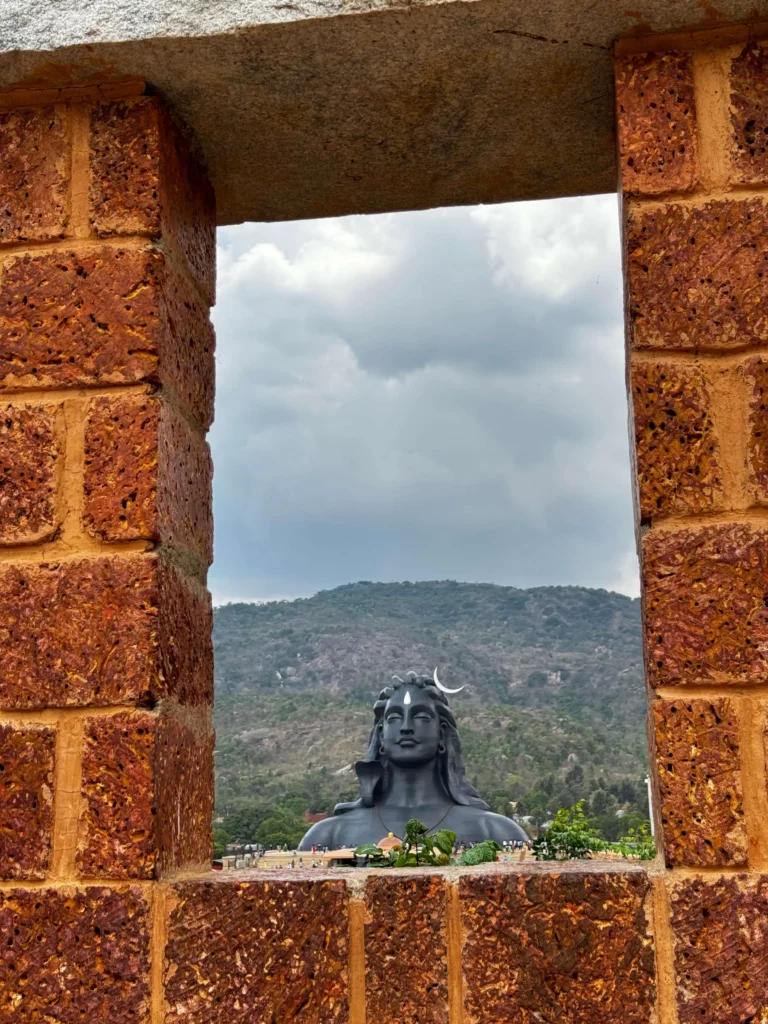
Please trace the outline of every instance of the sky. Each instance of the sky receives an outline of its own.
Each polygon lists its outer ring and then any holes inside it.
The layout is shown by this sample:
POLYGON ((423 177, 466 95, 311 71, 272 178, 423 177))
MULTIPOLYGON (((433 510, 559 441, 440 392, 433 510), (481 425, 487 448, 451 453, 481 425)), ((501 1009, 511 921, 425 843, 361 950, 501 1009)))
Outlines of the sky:
POLYGON ((215 602, 302 597, 348 582, 451 579, 529 586, 573 584, 639 593, 633 529, 624 373, 621 273, 616 195, 276 224, 249 224, 219 230, 218 262, 216 420, 210 436, 214 460, 215 560, 209 579, 215 602))

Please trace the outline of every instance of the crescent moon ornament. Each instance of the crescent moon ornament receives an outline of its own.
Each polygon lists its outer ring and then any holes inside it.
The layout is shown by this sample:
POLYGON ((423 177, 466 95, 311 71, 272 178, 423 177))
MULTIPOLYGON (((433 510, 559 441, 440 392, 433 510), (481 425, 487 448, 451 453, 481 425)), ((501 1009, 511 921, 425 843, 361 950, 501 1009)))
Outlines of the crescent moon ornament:
POLYGON ((455 694, 460 692, 464 689, 466 684, 454 689, 447 688, 440 683, 437 673, 437 667, 434 671, 433 679, 436 686, 440 691, 446 694, 455 694))

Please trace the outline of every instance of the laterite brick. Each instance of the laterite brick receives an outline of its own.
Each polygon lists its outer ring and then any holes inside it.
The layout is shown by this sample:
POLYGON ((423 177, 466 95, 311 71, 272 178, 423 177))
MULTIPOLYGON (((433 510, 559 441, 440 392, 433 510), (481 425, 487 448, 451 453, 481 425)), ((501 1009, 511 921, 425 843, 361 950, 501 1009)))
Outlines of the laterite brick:
POLYGON ((28 725, 22 726, 0 725, 0 879, 39 880, 45 878, 49 865, 52 843, 55 748, 56 732, 48 727, 28 725))
POLYGON ((655 517, 674 514, 693 514, 723 508, 723 498, 719 444, 710 413, 710 395, 703 374, 696 366, 662 363, 636 363, 631 370, 631 393, 634 416, 637 479, 641 522, 647 523, 655 517))
POLYGON ((166 1024, 183 1019, 186 1024, 247 1024, 271 1021, 287 1024, 348 1024, 348 896, 344 881, 315 878, 298 880, 253 880, 234 882, 224 878, 220 880, 179 882, 174 887, 174 908, 171 914, 165 956, 166 1024))
POLYGON ((763 682, 768 668, 768 603, 766 599, 768 574, 768 531, 744 523, 652 532, 644 537, 642 574, 644 590, 646 660, 649 683, 655 687, 661 685, 763 682))
POLYGON ((68 193, 70 162, 66 125, 60 112, 53 105, 32 109, 0 111, 0 150, 3 156, 0 172, 0 243, 14 243, 52 240, 63 236, 68 223, 69 211, 68 193))
POLYGON ((762 875, 750 876, 682 879, 671 892, 671 901, 678 1016, 680 1024, 693 1024, 716 1020, 718 1024, 744 1024, 759 1021, 768 1005, 768 878, 762 875))
POLYGON ((90 403, 85 434, 84 524, 90 534, 106 541, 148 539, 190 548, 198 552, 208 565, 212 560, 213 529, 211 508, 212 464, 209 449, 199 430, 192 429, 186 419, 160 399, 139 395, 97 398, 90 403))
POLYGON ((172 269, 161 252, 151 249, 104 248, 21 256, 10 261, 0 283, 0 390, 19 388, 61 388, 143 383, 164 388, 205 427, 213 417, 214 337, 206 305, 192 286, 172 269))
POLYGON ((768 119, 766 112, 768 101, 768 56, 764 46, 758 43, 749 43, 731 63, 730 83, 731 87, 729 106, 732 132, 732 145, 731 150, 735 182, 761 184, 768 181, 768 119))
POLYGON ((56 504, 62 446, 57 430, 56 420, 62 409, 61 405, 54 407, 33 404, 15 405, 8 404, 0 407, 0 516, 0 545, 10 545, 34 543, 50 539, 59 531, 60 519, 56 504))
POLYGON ((498 1024, 502 1021, 621 1021, 625 1024, 647 1024, 654 1007, 654 959, 644 907, 650 882, 644 872, 593 873, 565 871, 528 874, 465 875, 459 881, 464 939, 462 962, 465 986, 465 1014, 468 1024, 498 1024))
POLYGON ((187 141, 173 121, 162 101, 155 97, 140 97, 94 107, 91 114, 90 170, 91 174, 90 197, 91 221, 94 231, 101 237, 138 234, 174 242, 211 303, 215 297, 215 235, 216 221, 214 192, 203 169, 193 155, 187 141))
POLYGON ((742 800, 738 718, 731 702, 725 698, 710 701, 703 699, 684 700, 654 701, 652 708, 655 731, 656 758, 660 788, 665 857, 668 866, 744 866, 747 862, 747 837, 742 800))
POLYGON ((707 202, 699 206, 669 203, 652 208, 631 208, 627 223, 627 260, 628 316, 631 345, 636 348, 729 349, 768 342, 768 208, 762 199, 728 199, 707 202))
POLYGON ((114 1024, 136 1024, 149 1018, 149 947, 150 921, 149 906, 138 889, 93 887, 82 889, 17 889, 0 893, 0 934, 3 938, 0 966, 0 1016, 4 1024, 39 1024, 50 1021, 59 1024, 81 1024, 85 1021, 114 1024))
POLYGON ((446 879, 440 876, 403 877, 397 872, 391 877, 373 877, 368 880, 366 894, 366 922, 365 931, 367 1012, 372 1021, 396 1020, 400 1024, 448 1024, 448 988, 445 920, 446 914, 446 879), (397 972, 392 971, 392 963, 398 963, 397 972))
POLYGON ((211 600, 200 585, 186 581, 178 571, 156 556, 116 556, 39 564, 16 563, 0 566, 0 708, 34 708, 155 702, 165 696, 174 696, 184 704, 210 704, 212 699, 211 600))
POLYGON ((697 137, 692 62, 691 53, 645 53, 621 57, 616 60, 615 79, 621 177, 624 194, 652 194, 690 189, 695 182, 697 170, 697 137))
POLYGON ((80 819, 77 863, 79 874, 87 878, 152 878, 182 867, 208 867, 211 855, 211 819, 213 811, 213 734, 209 724, 197 730, 167 714, 154 715, 145 711, 86 719, 82 767, 83 810, 80 819))

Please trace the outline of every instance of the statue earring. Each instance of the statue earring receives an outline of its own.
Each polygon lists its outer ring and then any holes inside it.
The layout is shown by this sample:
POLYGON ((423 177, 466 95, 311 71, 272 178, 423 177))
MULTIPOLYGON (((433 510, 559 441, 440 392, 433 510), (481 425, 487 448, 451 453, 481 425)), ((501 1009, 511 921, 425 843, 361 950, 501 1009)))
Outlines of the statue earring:
POLYGON ((440 754, 444 754, 447 752, 447 748, 445 744, 441 742, 438 747, 438 753, 440 754))

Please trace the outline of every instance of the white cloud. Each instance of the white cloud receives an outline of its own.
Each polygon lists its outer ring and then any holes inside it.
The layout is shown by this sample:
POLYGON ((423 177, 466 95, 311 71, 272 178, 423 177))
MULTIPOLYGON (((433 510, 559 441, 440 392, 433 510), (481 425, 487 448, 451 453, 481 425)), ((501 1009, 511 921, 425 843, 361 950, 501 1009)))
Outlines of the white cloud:
POLYGON ((211 576, 215 595, 302 594, 355 579, 453 578, 494 580, 523 586, 550 583, 637 587, 633 567, 617 219, 614 196, 591 199, 227 229, 220 236, 220 293, 215 315, 219 340, 217 419, 212 438, 216 470, 216 562, 211 576))

